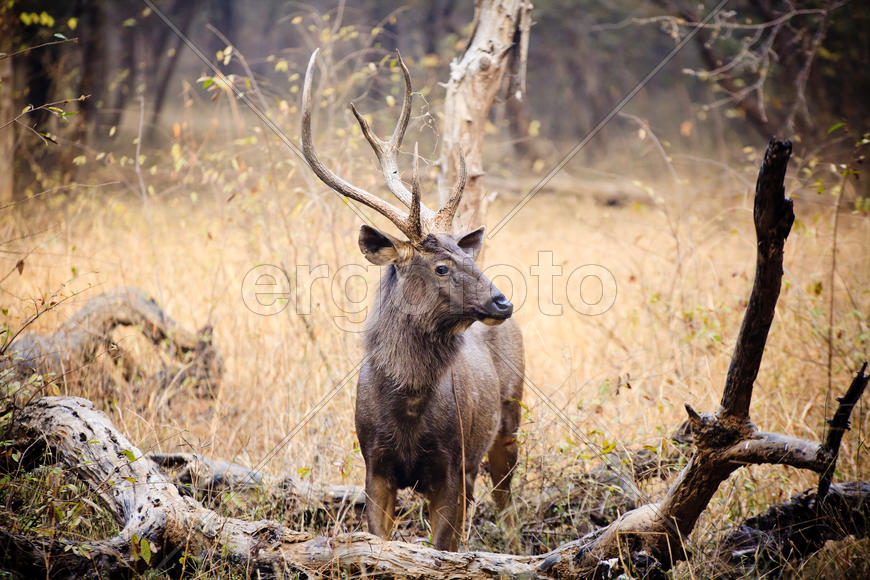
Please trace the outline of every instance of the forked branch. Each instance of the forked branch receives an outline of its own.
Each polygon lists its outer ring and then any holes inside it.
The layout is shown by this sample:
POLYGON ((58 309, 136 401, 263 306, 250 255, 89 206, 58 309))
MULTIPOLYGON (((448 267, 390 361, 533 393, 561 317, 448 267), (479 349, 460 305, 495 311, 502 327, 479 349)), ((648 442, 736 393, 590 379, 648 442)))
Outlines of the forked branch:
MULTIPOLYGON (((727 377, 720 409, 714 414, 699 413, 687 406, 695 447, 693 456, 660 502, 648 504, 625 514, 610 525, 584 539, 576 557, 568 562, 563 555, 550 561, 548 572, 556 570, 563 575, 607 577, 627 572, 643 576, 652 568, 669 569, 676 560, 685 558, 684 548, 686 539, 721 483, 742 465, 767 463, 789 465, 822 473, 833 465, 836 450, 827 445, 772 433, 760 433, 748 419, 754 381, 757 375, 781 286, 784 244, 794 219, 791 199, 786 198, 783 184, 791 148, 790 143, 771 139, 757 181, 754 216, 757 238, 757 266, 754 284, 727 377)), ((858 400, 854 394, 846 400, 858 400)))

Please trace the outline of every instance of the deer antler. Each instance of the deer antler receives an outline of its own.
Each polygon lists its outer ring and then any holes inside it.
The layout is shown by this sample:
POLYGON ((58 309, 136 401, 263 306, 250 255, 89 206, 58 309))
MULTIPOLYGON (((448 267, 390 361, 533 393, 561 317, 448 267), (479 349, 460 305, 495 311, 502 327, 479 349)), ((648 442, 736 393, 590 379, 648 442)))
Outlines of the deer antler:
POLYGON ((459 178, 450 196, 445 204, 437 213, 433 221, 432 226, 433 231, 445 232, 450 233, 452 229, 452 223, 467 181, 467 177, 465 159, 461 149, 458 149, 459 161, 459 178))
POLYGON ((421 203, 417 148, 415 143, 414 168, 412 191, 408 190, 401 180, 397 158, 410 118, 412 89, 409 70, 397 50, 396 56, 404 77, 405 89, 401 112, 392 136, 388 142, 376 136, 365 119, 351 103, 351 110, 359 123, 363 133, 376 155, 387 186, 391 193, 410 209, 407 214, 380 198, 345 181, 326 168, 315 152, 311 136, 311 72, 319 50, 315 50, 310 59, 304 81, 302 99, 302 147, 304 155, 315 174, 326 184, 340 194, 363 204, 377 211, 387 218, 414 243, 422 238, 424 229, 429 231, 450 232, 453 218, 466 183, 466 173, 464 159, 460 151, 460 173, 459 180, 446 205, 436 213, 421 203))

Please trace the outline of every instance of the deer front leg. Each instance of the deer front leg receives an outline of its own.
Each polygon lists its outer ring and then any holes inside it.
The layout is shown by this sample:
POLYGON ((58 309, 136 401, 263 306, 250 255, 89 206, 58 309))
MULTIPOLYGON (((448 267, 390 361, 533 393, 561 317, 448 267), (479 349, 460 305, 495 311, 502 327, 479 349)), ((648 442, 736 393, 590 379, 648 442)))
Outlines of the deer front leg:
POLYGON ((385 539, 389 539, 394 527, 394 518, 397 489, 387 478, 367 472, 366 477, 366 513, 369 532, 385 539))
POLYGON ((433 546, 439 550, 448 550, 455 551, 457 547, 457 538, 455 534, 461 525, 460 514, 461 489, 459 489, 460 483, 456 478, 452 477, 447 479, 442 487, 430 496, 429 500, 430 516, 430 522, 432 529, 433 546))

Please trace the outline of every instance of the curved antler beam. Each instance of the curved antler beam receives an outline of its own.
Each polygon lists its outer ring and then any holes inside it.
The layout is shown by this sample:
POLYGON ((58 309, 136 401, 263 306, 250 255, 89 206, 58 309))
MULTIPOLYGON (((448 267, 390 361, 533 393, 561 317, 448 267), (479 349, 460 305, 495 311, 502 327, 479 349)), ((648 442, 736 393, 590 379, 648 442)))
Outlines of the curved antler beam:
POLYGON ((305 159, 318 178, 335 191, 344 196, 359 202, 373 209, 384 216, 397 226, 411 240, 417 228, 410 227, 407 223, 408 217, 394 206, 368 192, 349 183, 328 169, 319 158, 313 146, 311 127, 311 97, 312 71, 319 49, 312 53, 307 69, 303 85, 302 106, 303 110, 302 118, 301 144, 305 159))
POLYGON ((412 86, 409 71, 398 50, 395 55, 403 74, 405 87, 400 115, 390 140, 386 141, 376 135, 368 122, 352 103, 350 107, 361 128, 363 134, 377 156, 382 174, 391 193, 409 209, 407 214, 389 203, 347 182, 328 169, 317 156, 312 142, 311 129, 311 72, 319 50, 315 50, 308 64, 303 87, 302 147, 304 156, 317 176, 332 189, 344 196, 364 204, 385 216, 412 241, 419 241, 425 231, 450 232, 454 216, 466 184, 467 177, 464 158, 460 152, 460 172, 459 179, 447 203, 437 213, 422 204, 420 194, 417 151, 415 145, 414 170, 414 183, 410 192, 402 181, 398 165, 398 155, 410 118, 412 94, 412 86))

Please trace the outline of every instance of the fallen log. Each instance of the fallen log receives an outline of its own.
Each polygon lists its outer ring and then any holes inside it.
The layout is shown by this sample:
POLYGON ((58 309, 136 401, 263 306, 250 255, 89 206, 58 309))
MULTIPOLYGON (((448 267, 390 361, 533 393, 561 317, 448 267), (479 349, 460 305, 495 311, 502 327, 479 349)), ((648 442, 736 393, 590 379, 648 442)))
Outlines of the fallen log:
POLYGON ((781 569, 789 563, 801 560, 821 549, 827 541, 839 541, 851 536, 862 538, 870 536, 870 482, 850 482, 838 484, 831 484, 821 502, 817 490, 806 491, 793 497, 787 502, 772 506, 765 513, 748 519, 728 534, 717 551, 720 568, 733 568, 736 574, 758 576, 774 574, 779 577, 781 569))
MULTIPOLYGON (((194 380, 200 393, 209 394, 223 373, 223 362, 214 345, 212 328, 207 326, 194 334, 178 326, 153 299, 137 288, 129 287, 115 289, 91 298, 52 334, 29 332, 20 335, 8 346, 0 359, 0 370, 11 370, 14 378, 23 379, 36 373, 57 381, 64 377, 71 380, 78 371, 95 363, 120 363, 125 380, 129 382, 135 373, 135 360, 112 340, 112 331, 119 326, 137 327, 150 342, 167 352, 171 361, 155 374, 145 379, 146 386, 167 387, 194 380)), ((108 372, 104 372, 104 382, 111 383, 108 372)))
MULTIPOLYGON (((532 553, 546 551, 554 538, 572 539, 610 523, 621 514, 644 503, 637 486, 651 478, 665 479, 674 474, 687 460, 683 444, 685 436, 681 427, 661 454, 648 448, 610 453, 609 461, 587 472, 568 475, 556 485, 540 490, 523 501, 518 520, 532 523, 522 529, 524 544, 532 553)), ((361 521, 365 503, 364 489, 360 486, 327 484, 296 477, 266 478, 260 473, 238 464, 212 459, 195 453, 151 453, 147 455, 178 488, 181 494, 204 500, 219 496, 221 492, 243 493, 252 490, 267 494, 270 499, 280 506, 285 518, 312 525, 340 520, 347 526, 361 521)), ((416 517, 401 517, 416 512, 422 507, 418 496, 400 494, 397 505, 401 535, 421 536, 427 533, 416 517)), ((473 510, 474 525, 479 528, 496 519, 494 505, 484 504, 473 510)))
POLYGON ((428 576, 434 574, 447 578, 528 578, 542 557, 479 553, 442 552, 416 544, 383 540, 363 532, 315 538, 268 520, 248 521, 225 517, 180 494, 176 486, 157 469, 157 465, 116 429, 109 418, 85 399, 70 397, 45 397, 25 407, 13 428, 12 438, 24 464, 36 464, 47 451, 90 486, 121 528, 117 536, 108 540, 81 542, 31 538, 0 531, 0 554, 3 566, 22 574, 38 574, 53 577, 115 577, 152 567, 165 569, 179 566, 179 557, 194 555, 202 565, 218 560, 262 578, 285 578, 299 573, 332 576, 349 569, 389 577, 428 576), (131 546, 148 542, 149 562, 134 557, 131 546))

